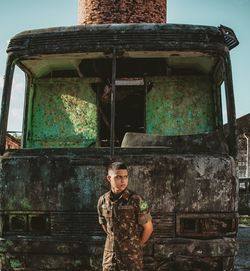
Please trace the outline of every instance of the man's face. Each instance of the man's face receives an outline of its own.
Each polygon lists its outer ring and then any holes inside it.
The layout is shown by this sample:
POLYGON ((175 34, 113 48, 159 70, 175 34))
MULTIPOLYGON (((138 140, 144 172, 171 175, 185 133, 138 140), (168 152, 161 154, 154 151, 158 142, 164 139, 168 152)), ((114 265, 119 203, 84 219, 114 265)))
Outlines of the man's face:
POLYGON ((109 170, 108 173, 107 179, 110 183, 112 192, 115 193, 119 193, 123 191, 127 188, 128 184, 128 171, 125 169, 120 169, 118 170, 109 170))

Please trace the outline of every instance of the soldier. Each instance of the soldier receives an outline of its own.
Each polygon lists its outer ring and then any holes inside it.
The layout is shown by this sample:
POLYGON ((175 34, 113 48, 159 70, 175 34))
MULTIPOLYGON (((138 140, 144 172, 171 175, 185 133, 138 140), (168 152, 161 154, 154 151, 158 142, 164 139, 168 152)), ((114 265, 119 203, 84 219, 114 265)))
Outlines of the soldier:
POLYGON ((127 188, 128 184, 128 171, 126 165, 120 162, 115 162, 109 165, 107 179, 111 186, 111 190, 100 197, 98 203, 97 210, 98 208, 99 221, 107 235, 103 258, 103 271, 139 271, 143 270, 143 261, 142 248, 153 232, 153 227, 152 220, 147 202, 142 199, 142 197, 127 188))

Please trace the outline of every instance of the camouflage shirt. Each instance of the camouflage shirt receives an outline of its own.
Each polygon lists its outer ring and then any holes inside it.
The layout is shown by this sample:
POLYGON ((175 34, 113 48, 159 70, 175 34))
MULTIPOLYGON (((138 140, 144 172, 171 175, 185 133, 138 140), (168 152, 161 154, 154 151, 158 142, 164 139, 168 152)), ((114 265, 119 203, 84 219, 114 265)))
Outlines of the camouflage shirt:
POLYGON ((105 224, 107 229, 107 237, 105 245, 103 260, 103 271, 140 271, 143 269, 142 254, 142 250, 140 244, 140 226, 146 223, 152 219, 149 211, 148 204, 138 195, 130 190, 126 189, 117 200, 115 199, 111 191, 107 192, 99 198, 97 209, 98 209, 99 221, 100 224, 105 224))

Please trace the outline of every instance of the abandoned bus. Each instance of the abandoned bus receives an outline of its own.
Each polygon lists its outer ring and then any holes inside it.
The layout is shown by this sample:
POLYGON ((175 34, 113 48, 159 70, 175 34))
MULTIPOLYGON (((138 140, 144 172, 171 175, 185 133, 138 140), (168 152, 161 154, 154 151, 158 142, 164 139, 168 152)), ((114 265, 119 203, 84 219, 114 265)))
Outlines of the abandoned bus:
POLYGON ((169 24, 106 24, 96 25, 54 28, 22 32, 11 39, 7 50, 8 56, 1 108, 0 161, 0 197, 1 231, 0 258, 2 270, 101 270, 102 254, 105 237, 98 222, 96 208, 98 197, 109 188, 105 181, 106 172, 105 167, 112 160, 121 160, 127 164, 130 172, 130 188, 144 196, 150 204, 154 227, 154 233, 144 252, 144 270, 233 270, 234 257, 237 249, 236 238, 238 218, 237 209, 237 184, 234 161, 236 153, 234 96, 229 51, 238 43, 233 31, 223 26, 219 27, 169 24), (24 106, 22 148, 5 150, 5 139, 15 65, 21 68, 26 77, 25 101, 24 106), (225 91, 230 134, 225 138, 223 130, 221 93, 225 91))

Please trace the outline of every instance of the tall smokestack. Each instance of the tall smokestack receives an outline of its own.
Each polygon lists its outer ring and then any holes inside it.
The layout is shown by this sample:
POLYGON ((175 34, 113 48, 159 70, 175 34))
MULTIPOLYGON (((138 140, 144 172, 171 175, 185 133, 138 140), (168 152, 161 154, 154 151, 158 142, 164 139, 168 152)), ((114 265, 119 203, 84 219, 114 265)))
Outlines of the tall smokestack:
POLYGON ((78 8, 79 24, 101 24, 124 23, 166 23, 166 0, 78 0, 78 8))

